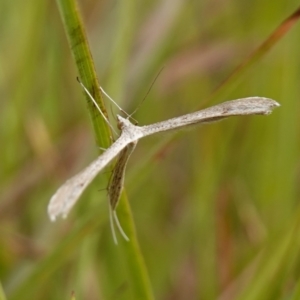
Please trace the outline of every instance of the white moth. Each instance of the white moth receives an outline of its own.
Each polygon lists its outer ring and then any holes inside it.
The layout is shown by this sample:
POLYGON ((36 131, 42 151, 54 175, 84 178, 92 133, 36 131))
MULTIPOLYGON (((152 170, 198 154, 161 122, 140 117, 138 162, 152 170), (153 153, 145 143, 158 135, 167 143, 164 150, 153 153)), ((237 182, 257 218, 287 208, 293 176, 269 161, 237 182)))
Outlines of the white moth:
MULTIPOLYGON (((280 106, 277 102, 271 99, 260 97, 249 97, 225 102, 196 112, 149 125, 143 126, 137 126, 132 124, 129 120, 117 115, 117 117, 121 131, 121 135, 107 150, 88 166, 79 173, 65 182, 52 197, 48 206, 48 213, 51 220, 55 221, 58 216, 66 217, 79 198, 82 193, 100 171, 104 169, 109 163, 125 149, 125 155, 123 154, 116 165, 115 171, 121 176, 113 177, 120 178, 112 182, 108 189, 110 198, 111 216, 113 216, 122 235, 126 238, 125 234, 122 230, 116 216, 115 210, 123 187, 124 174, 127 161, 135 146, 139 139, 160 132, 178 129, 191 125, 211 122, 232 116, 255 115, 267 115, 271 113, 274 108, 280 106)), ((113 228, 114 240, 116 241, 114 232, 113 228)))

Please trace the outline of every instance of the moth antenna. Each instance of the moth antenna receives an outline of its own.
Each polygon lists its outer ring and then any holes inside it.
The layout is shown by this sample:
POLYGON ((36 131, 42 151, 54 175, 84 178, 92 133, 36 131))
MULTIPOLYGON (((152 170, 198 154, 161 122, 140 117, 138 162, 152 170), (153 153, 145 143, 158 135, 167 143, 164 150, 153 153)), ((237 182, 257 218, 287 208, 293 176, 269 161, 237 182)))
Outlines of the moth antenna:
MULTIPOLYGON (((87 94, 94 104, 106 122, 115 134, 117 135, 117 133, 110 123, 109 121, 100 108, 98 104, 90 93, 84 85, 80 80, 78 76, 77 79, 77 80, 87 94)), ((112 140, 112 137, 111 138, 112 140)))
POLYGON ((104 89, 100 86, 100 89, 103 94, 113 103, 114 103, 117 108, 125 114, 127 115, 125 116, 129 116, 126 111, 121 108, 112 98, 112 97, 109 96, 108 93, 106 93, 104 89))
POLYGON ((110 204, 109 205, 109 213, 110 225, 113 238, 113 240, 116 246, 117 244, 118 246, 118 241, 116 235, 114 224, 114 220, 112 208, 110 204))
POLYGON ((105 91, 100 85, 100 89, 103 94, 113 103, 115 104, 118 109, 126 115, 128 119, 130 118, 135 122, 137 123, 137 120, 133 119, 135 118, 132 118, 131 114, 129 114, 116 103, 105 91))
POLYGON ((116 210, 112 210, 112 207, 111 210, 113 214, 114 219, 118 229, 124 239, 128 242, 130 241, 130 240, 126 234, 125 233, 120 223, 116 213, 116 210))
POLYGON ((132 118, 134 121, 134 118, 132 116, 136 113, 143 103, 147 97, 151 90, 154 84, 161 73, 163 71, 164 67, 164 65, 157 74, 151 84, 146 94, 142 100, 138 105, 136 108, 128 117, 132 118))

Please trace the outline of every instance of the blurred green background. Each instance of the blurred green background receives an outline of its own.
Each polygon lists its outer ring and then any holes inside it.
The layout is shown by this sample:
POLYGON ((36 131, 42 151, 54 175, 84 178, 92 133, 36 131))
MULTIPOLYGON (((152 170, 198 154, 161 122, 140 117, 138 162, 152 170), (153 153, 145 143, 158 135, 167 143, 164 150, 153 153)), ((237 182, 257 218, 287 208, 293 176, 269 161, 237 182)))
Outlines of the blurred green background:
MULTIPOLYGON (((144 97, 157 73, 164 68, 143 104, 134 117, 143 125, 177 116, 222 101, 250 96, 263 96, 275 99, 282 105, 269 116, 238 117, 173 134, 160 134, 140 141, 129 163, 125 185, 134 218, 137 234, 155 299, 300 299, 300 216, 299 205, 300 163, 299 159, 300 127, 300 26, 298 22, 260 58, 229 82, 221 84, 300 4, 295 0, 275 1, 267 0, 241 1, 235 0, 189 1, 185 0, 103 1, 88 0, 78 2, 100 83, 109 94, 128 112, 133 111, 144 97)), ((113 244, 108 219, 106 188, 108 174, 100 174, 87 190, 67 219, 51 223, 46 213, 47 202, 60 185, 99 155, 85 99, 76 78, 77 72, 56 3, 52 1, 1 1, 0 5, 0 59, 1 123, 0 140, 1 147, 0 174, 0 281, 7 299, 71 299, 71 291, 75 292, 76 299, 137 299, 133 292, 134 278, 128 276, 128 264, 124 264, 123 243, 117 247, 113 244)), ((107 102, 107 108, 112 123, 117 110, 107 102)))

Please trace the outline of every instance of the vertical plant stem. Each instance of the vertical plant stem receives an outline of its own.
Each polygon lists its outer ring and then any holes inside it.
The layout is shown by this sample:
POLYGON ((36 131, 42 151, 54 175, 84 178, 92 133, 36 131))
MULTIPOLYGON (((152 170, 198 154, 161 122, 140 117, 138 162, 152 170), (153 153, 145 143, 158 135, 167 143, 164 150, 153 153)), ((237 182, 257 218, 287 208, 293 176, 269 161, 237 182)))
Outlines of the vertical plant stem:
MULTIPOLYGON (((89 91, 105 115, 107 115, 105 107, 100 93, 98 80, 96 74, 91 54, 86 36, 78 9, 74 0, 57 0, 57 2, 66 33, 73 57, 74 57, 80 79, 89 91)), ((102 147, 108 147, 110 143, 110 136, 111 134, 109 128, 87 95, 85 93, 88 104, 88 106, 94 128, 95 136, 97 144, 102 147)))
POLYGON ((6 299, 2 286, 0 281, 0 283, 0 300, 6 300, 6 299))
MULTIPOLYGON (((72 53, 74 57, 81 80, 97 102, 102 111, 106 114, 105 108, 101 96, 94 66, 90 50, 80 16, 74 0, 57 0, 57 2, 64 25, 72 53)), ((123 194, 121 199, 120 208, 122 215, 122 220, 125 229, 128 228, 128 235, 131 242, 122 245, 121 249, 128 271, 129 281, 131 284, 131 289, 135 299, 153 299, 151 286, 148 274, 140 248, 136 237, 133 219, 131 213, 127 197, 123 194)), ((90 113, 92 118, 97 144, 102 147, 107 147, 110 142, 110 130, 106 123, 95 109, 93 104, 88 100, 90 113)))

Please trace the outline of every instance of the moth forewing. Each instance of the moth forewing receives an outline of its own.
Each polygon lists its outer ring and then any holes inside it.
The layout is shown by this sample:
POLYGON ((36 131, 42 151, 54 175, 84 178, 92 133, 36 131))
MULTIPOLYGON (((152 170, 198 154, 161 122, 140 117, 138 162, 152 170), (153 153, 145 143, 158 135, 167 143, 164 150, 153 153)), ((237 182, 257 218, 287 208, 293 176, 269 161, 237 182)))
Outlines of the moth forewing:
POLYGON ((271 99, 262 97, 249 97, 240 99, 228 101, 196 112, 184 115, 160 122, 149 125, 143 126, 141 127, 144 137, 159 132, 173 130, 191 125, 199 124, 203 123, 207 123, 219 120, 229 117, 234 116, 257 115, 266 115, 271 113, 274 108, 280 106, 277 102, 271 99))
MULTIPOLYGON (((66 217, 70 210, 74 206, 81 195, 87 186, 88 186, 98 173, 106 167, 122 150, 125 147, 134 139, 135 139, 135 135, 133 131, 129 132, 126 130, 122 130, 121 136, 101 155, 88 166, 83 170, 79 173, 66 181, 56 192, 51 198, 48 207, 48 213, 51 220, 55 221, 58 216, 66 217)), ((136 138, 138 139, 141 135, 137 135, 136 138)), ((125 128, 131 128, 129 125, 125 128)), ((124 127, 122 122, 121 126, 124 127)))
POLYGON ((128 161, 137 144, 137 141, 135 141, 130 143, 119 153, 118 159, 114 167, 113 171, 108 187, 108 193, 110 204, 113 210, 115 210, 119 200, 124 184, 125 172, 128 161))
POLYGON ((116 211, 115 211, 117 206, 123 189, 125 176, 125 172, 128 161, 130 156, 136 147, 137 141, 135 141, 130 143, 121 151, 119 155, 116 163, 114 167, 112 175, 109 182, 108 189, 108 193, 110 209, 110 224, 114 241, 117 245, 117 240, 115 231, 114 226, 114 222, 119 230, 119 231, 125 240, 129 241, 129 239, 123 230, 121 225, 118 219, 116 211))

